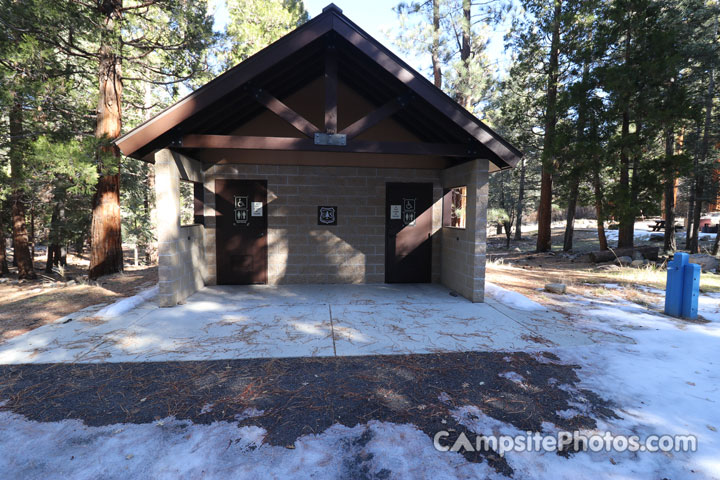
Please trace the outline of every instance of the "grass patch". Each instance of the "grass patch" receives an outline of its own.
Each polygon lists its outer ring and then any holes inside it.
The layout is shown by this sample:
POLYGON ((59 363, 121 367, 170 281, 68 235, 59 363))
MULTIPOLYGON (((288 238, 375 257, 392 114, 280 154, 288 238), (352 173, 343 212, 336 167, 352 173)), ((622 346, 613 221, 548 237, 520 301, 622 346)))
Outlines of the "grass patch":
MULTIPOLYGON (((630 285, 641 285, 653 287, 662 290, 666 289, 667 270, 654 266, 647 266, 642 268, 622 267, 620 269, 606 272, 605 276, 611 279, 614 283, 630 285)), ((700 290, 704 292, 720 292, 720 275, 705 272, 701 274, 700 290)))

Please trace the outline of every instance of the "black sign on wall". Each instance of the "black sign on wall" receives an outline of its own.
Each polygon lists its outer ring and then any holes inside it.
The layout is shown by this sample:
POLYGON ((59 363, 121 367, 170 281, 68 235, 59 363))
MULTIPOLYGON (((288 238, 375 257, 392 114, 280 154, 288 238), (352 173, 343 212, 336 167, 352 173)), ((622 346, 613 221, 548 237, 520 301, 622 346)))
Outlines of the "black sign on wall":
POLYGON ((318 225, 337 225, 337 206, 318 206, 318 225))

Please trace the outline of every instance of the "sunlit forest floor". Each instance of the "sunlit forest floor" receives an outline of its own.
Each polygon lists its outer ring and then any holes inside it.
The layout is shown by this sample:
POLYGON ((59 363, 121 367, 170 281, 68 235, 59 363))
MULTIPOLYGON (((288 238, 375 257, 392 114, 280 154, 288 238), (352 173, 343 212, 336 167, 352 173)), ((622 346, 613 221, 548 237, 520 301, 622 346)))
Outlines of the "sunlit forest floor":
POLYGON ((5 340, 39 327, 71 313, 92 305, 107 304, 114 302, 120 298, 131 296, 146 288, 157 283, 157 266, 133 266, 132 251, 125 251, 125 269, 123 273, 102 277, 96 282, 90 282, 87 278, 88 259, 86 255, 68 254, 67 265, 64 269, 55 268, 51 274, 45 274, 46 252, 36 250, 34 265, 38 276, 37 280, 17 281, 17 268, 10 266, 11 273, 0 286, 0 345, 5 340))
MULTIPOLYGON (((638 267, 620 266, 614 262, 592 263, 587 253, 598 250, 597 232, 594 228, 576 228, 574 246, 571 252, 562 252, 564 227, 558 225, 553 231, 553 252, 535 253, 536 231, 530 229, 521 241, 512 240, 508 250, 504 235, 491 234, 488 238, 488 280, 520 292, 532 298, 547 302, 542 290, 546 283, 562 283, 567 285, 569 294, 618 296, 644 306, 656 305, 663 299, 667 273, 666 268, 667 256, 663 255, 661 241, 636 239, 636 246, 653 245, 660 247, 659 261, 638 267)), ((705 271, 701 277, 701 292, 720 292, 720 275, 705 271)), ((712 245, 712 239, 704 237, 701 241, 700 252, 708 252, 712 245)), ((680 233, 677 239, 679 248, 684 245, 684 234, 680 233)), ((635 227, 646 226, 648 222, 643 222, 635 227)), ((612 249, 617 242, 609 242, 612 249)))

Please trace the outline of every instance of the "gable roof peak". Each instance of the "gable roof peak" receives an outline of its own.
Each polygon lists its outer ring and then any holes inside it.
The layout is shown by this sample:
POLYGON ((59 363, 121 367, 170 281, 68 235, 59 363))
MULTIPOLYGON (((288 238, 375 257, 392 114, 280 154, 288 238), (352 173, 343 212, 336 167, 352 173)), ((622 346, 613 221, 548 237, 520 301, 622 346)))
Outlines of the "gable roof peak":
POLYGON ((329 11, 333 11, 342 14, 342 9, 341 9, 336 5, 334 3, 330 3, 322 9, 322 13, 328 12, 329 11))

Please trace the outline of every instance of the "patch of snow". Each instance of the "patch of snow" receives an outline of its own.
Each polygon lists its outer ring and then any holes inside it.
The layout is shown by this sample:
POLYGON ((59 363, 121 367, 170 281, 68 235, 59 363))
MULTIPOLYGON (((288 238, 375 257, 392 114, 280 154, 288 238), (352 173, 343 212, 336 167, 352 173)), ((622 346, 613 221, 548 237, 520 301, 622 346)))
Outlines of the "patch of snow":
POLYGON ((441 392, 438 396, 438 400, 442 403, 448 403, 451 399, 450 395, 445 392, 441 392))
POLYGON ((521 375, 513 371, 510 371, 506 372, 499 373, 498 376, 509 380, 515 383, 523 383, 525 382, 525 378, 521 375))
POLYGON ((495 300, 510 308, 527 311, 543 311, 548 309, 540 304, 517 292, 503 288, 493 283, 485 281, 485 293, 495 300))
POLYGON ((96 316, 100 318, 109 319, 118 317, 146 302, 154 297, 158 294, 158 286, 156 285, 131 297, 124 298, 112 304, 111 304, 97 312, 96 316))
POLYGON ((664 296, 665 295, 665 291, 657 288, 640 285, 635 285, 636 289, 647 293, 664 296))
POLYGON ((235 420, 240 421, 250 418, 257 417, 263 415, 264 411, 263 410, 259 410, 255 408, 249 408, 247 409, 246 409, 240 414, 235 415, 235 420))
POLYGON ((720 294, 716 293, 704 293, 699 296, 698 303, 698 309, 699 313, 703 318, 712 322, 720 322, 720 294))
POLYGON ((350 478, 502 478, 485 463, 468 463, 460 453, 436 451, 431 437, 413 426, 374 421, 351 428, 335 424, 320 434, 299 437, 291 448, 262 444, 267 431, 257 426, 239 427, 234 423, 218 422, 206 425, 168 418, 156 424, 120 424, 97 427, 86 426, 77 420, 41 423, 28 420, 14 413, 0 411, 0 471, 23 479, 58 478, 88 479, 105 478, 113 479, 154 478, 159 479, 192 478, 214 479, 301 478, 343 479, 350 478))

